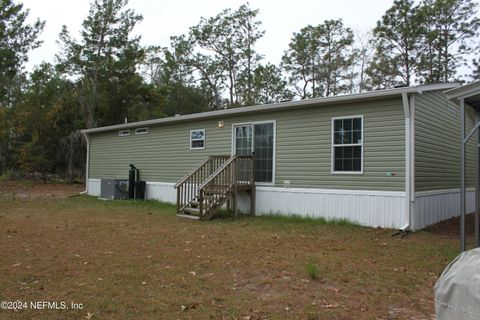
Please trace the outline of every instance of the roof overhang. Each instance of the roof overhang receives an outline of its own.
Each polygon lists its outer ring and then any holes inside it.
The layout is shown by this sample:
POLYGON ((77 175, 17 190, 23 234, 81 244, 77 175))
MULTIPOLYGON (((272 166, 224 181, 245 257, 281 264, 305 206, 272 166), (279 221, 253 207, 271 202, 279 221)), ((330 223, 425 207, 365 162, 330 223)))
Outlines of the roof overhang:
POLYGON ((480 110, 480 80, 478 80, 463 86, 445 91, 444 93, 448 99, 452 101, 457 102, 463 99, 467 103, 472 107, 477 108, 475 109, 480 110))
POLYGON ((145 126, 157 125, 208 119, 234 115, 285 110, 308 107, 315 107, 345 103, 382 99, 412 93, 421 93, 425 91, 445 90, 459 87, 458 83, 444 83, 440 84, 436 84, 415 86, 373 91, 368 92, 328 97, 315 98, 297 101, 293 101, 244 107, 184 115, 122 124, 81 130, 85 134, 94 133, 145 126))

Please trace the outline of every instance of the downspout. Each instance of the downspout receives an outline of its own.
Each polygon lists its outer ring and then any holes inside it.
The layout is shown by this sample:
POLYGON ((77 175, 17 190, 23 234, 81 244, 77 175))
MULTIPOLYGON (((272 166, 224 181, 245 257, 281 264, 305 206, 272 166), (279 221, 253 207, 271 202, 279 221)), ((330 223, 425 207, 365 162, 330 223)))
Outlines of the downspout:
POLYGON ((409 218, 410 230, 415 231, 415 224, 414 220, 415 214, 415 199, 416 201, 415 192, 415 119, 415 102, 416 94, 414 93, 410 95, 410 157, 410 184, 409 218))
POLYGON ((84 134, 83 132, 87 145, 86 161, 85 174, 85 190, 80 194, 88 194, 89 190, 88 185, 89 187, 88 179, 89 181, 89 148, 90 150, 89 138, 88 134, 84 132, 84 134))
POLYGON ((411 190, 411 170, 412 160, 411 153, 412 149, 411 146, 412 138, 411 140, 412 130, 412 121, 410 103, 408 94, 405 92, 402 93, 402 98, 405 120, 405 195, 405 217, 406 221, 405 225, 400 228, 400 230, 405 231, 411 229, 411 207, 410 205, 412 197, 411 190))

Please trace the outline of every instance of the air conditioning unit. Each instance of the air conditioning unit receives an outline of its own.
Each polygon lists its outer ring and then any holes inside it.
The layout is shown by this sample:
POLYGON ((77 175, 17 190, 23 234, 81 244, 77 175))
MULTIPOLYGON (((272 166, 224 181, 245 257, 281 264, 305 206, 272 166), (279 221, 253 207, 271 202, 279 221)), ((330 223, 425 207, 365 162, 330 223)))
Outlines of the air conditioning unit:
POLYGON ((128 180, 122 179, 101 179, 101 184, 100 197, 106 199, 128 199, 128 180))

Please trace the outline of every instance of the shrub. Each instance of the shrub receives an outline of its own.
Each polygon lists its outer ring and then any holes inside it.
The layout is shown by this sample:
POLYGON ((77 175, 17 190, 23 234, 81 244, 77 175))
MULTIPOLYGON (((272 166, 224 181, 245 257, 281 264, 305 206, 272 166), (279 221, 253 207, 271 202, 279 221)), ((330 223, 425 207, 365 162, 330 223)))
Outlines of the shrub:
POLYGON ((314 279, 318 278, 318 267, 316 263, 312 260, 308 260, 306 266, 306 271, 310 279, 314 279))

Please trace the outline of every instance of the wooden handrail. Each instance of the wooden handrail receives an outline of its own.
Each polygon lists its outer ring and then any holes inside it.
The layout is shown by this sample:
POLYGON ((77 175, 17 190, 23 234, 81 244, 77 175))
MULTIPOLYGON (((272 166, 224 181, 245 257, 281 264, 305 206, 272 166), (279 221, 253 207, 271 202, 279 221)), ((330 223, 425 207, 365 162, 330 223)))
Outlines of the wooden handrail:
POLYGON ((211 159, 211 156, 208 156, 198 164, 188 173, 181 179, 175 184, 174 188, 177 188, 187 180, 191 175, 197 171, 211 159))
POLYGON ((239 156, 233 155, 235 156, 232 156, 220 167, 213 173, 211 174, 209 178, 202 183, 198 188, 199 189, 203 189, 212 181, 223 171, 224 171, 227 166, 234 161, 238 159, 251 159, 254 157, 250 156, 239 156))
POLYGON ((246 187, 253 188, 252 174, 251 173, 254 167, 253 163, 254 159, 253 155, 251 156, 239 156, 233 155, 221 166, 204 181, 198 188, 198 198, 200 202, 200 218, 210 217, 222 204, 229 194, 233 194, 234 207, 235 215, 236 213, 237 190, 242 190, 246 187), (248 159, 247 166, 240 165, 246 160, 248 159), (205 199, 205 209, 203 203, 205 199), (241 174, 243 169, 244 176, 241 174), (210 197, 206 198, 208 194, 210 197))
POLYGON ((177 183, 175 185, 177 192, 177 214, 194 200, 198 199, 199 194, 199 190, 198 186, 203 183, 206 179, 229 159, 231 155, 210 155, 198 164, 186 175, 177 183))
POLYGON ((198 164, 188 173, 180 180, 175 184, 174 188, 177 188, 187 180, 192 175, 197 171, 203 167, 206 163, 215 158, 223 158, 227 159, 231 156, 229 155, 213 155, 208 156, 198 164))
POLYGON ((209 178, 202 183, 198 188, 199 190, 203 189, 220 174, 226 167, 236 159, 236 156, 231 156, 228 160, 213 173, 211 174, 209 178))
POLYGON ((200 219, 208 219, 229 199, 233 199, 234 210, 237 212, 237 192, 243 190, 249 190, 254 200, 254 182, 255 158, 253 152, 252 155, 243 156, 235 155, 211 155, 204 159, 197 165, 175 185, 177 196, 177 213, 188 212, 198 212, 200 219))

